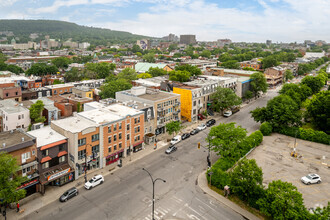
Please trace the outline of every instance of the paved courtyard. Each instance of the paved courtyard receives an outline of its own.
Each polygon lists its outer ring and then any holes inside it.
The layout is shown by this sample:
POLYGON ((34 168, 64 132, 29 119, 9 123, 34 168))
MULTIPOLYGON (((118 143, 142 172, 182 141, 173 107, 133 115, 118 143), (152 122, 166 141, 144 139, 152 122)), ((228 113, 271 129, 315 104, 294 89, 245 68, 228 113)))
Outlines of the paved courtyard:
POLYGON ((256 159, 258 166, 262 167, 263 173, 264 185, 268 185, 271 181, 279 179, 294 184, 302 194, 304 199, 304 203, 307 208, 314 208, 315 206, 320 204, 325 206, 330 199, 330 146, 297 139, 296 149, 298 154, 297 158, 289 156, 293 149, 295 138, 278 134, 273 134, 267 137, 265 136, 262 144, 251 153, 247 158, 250 159, 256 159), (319 184, 307 185, 303 184, 300 180, 302 177, 310 173, 315 173, 320 175, 323 182, 319 184))

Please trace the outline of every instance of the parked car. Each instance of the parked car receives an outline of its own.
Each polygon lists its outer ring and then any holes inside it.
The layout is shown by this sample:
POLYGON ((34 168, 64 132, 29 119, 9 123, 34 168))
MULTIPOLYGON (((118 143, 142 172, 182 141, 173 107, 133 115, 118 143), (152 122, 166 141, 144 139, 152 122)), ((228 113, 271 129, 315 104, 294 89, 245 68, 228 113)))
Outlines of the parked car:
POLYGON ((216 120, 215 119, 211 119, 207 121, 206 124, 207 127, 213 126, 216 122, 216 120))
POLYGON ((98 185, 103 183, 104 181, 104 179, 102 175, 97 175, 92 178, 92 179, 85 183, 85 188, 89 190, 90 189, 98 185))
POLYGON ((239 110, 240 112, 240 106, 235 106, 231 108, 232 114, 237 113, 239 110))
POLYGON ((75 196, 77 196, 79 192, 77 188, 76 187, 72 187, 74 188, 71 188, 62 194, 60 198, 59 199, 60 202, 65 202, 69 199, 70 199, 75 196))
POLYGON ((174 137, 173 137, 170 143, 172 144, 170 145, 173 145, 180 142, 181 141, 181 137, 182 136, 178 135, 174 137))
POLYGON ((225 112, 224 110, 223 116, 226 117, 230 117, 232 115, 232 111, 230 110, 226 110, 225 112))
POLYGON ((201 124, 196 128, 200 131, 205 129, 208 127, 204 124, 201 124))
POLYGON ((198 114, 198 116, 197 114, 198 120, 202 120, 206 118, 201 114, 198 114))
POLYGON ((171 154, 173 152, 177 150, 177 147, 173 145, 172 145, 167 149, 166 149, 165 153, 167 154, 171 154))
POLYGON ((194 135, 198 133, 200 131, 197 129, 195 129, 191 131, 190 134, 190 135, 194 135))
POLYGON ((303 183, 308 185, 316 183, 321 183, 322 181, 320 176, 316 174, 309 174, 301 178, 301 180, 303 183))
POLYGON ((190 134, 189 133, 185 133, 181 136, 182 140, 186 139, 190 137, 190 134))

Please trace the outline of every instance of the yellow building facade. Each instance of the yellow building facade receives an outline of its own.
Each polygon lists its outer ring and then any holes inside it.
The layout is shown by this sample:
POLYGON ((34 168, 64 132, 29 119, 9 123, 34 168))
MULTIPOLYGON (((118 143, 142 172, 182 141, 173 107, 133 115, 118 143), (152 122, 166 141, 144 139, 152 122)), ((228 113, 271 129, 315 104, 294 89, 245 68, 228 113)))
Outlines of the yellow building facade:
POLYGON ((192 92, 191 90, 174 87, 173 88, 173 93, 180 94, 181 96, 181 117, 182 117, 190 122, 191 122, 192 104, 192 92))

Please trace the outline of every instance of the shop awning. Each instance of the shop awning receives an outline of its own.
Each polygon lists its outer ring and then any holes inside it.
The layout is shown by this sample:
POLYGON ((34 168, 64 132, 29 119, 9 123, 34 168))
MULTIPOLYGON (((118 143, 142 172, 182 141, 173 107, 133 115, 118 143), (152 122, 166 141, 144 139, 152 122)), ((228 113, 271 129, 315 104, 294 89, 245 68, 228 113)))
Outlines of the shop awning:
POLYGON ((58 145, 62 144, 67 142, 67 140, 61 140, 63 141, 59 141, 46 145, 43 146, 39 149, 41 150, 45 150, 58 145))
POLYGON ((60 157, 67 154, 67 151, 63 151, 59 152, 57 156, 60 157))
POLYGON ((141 142, 136 143, 132 146, 134 147, 143 143, 145 141, 141 141, 141 142))
POLYGON ((45 157, 41 159, 41 163, 44 163, 52 159, 52 158, 48 156, 46 157, 45 157))

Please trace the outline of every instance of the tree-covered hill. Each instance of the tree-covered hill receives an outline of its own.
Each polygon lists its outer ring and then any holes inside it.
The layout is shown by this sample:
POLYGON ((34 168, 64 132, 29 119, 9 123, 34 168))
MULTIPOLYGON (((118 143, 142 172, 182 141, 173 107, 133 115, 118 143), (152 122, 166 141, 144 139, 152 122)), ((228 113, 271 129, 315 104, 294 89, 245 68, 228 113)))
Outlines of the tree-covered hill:
MULTIPOLYGON (((109 43, 132 42, 136 41, 138 39, 144 38, 144 36, 139 35, 135 35, 131 33, 122 31, 116 31, 108 29, 99 28, 83 26, 78 25, 74 23, 52 20, 0 20, 0 32, 5 31, 12 31, 16 37, 20 38, 16 43, 23 43, 32 40, 28 37, 33 33, 38 33, 39 37, 35 41, 43 40, 45 36, 49 34, 50 38, 65 41, 70 38, 72 38, 72 41, 83 42, 89 42, 96 45, 106 45, 109 43)), ((11 37, 8 37, 8 43, 10 43, 11 37)))

